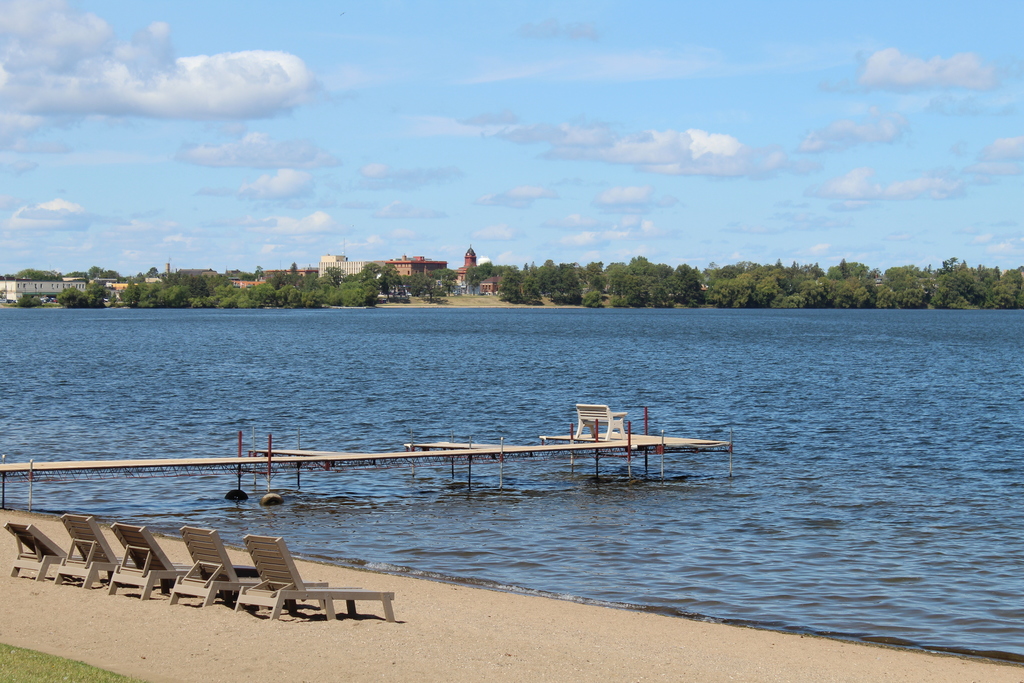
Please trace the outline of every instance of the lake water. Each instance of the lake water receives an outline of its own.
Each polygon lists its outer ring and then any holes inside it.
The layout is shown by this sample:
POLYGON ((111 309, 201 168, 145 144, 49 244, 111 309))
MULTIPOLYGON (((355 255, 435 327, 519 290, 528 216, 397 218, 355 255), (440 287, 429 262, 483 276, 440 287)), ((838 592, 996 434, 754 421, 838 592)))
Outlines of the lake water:
MULTIPOLYGON (((235 455, 238 429, 264 445, 269 432, 278 447, 303 446, 328 450, 395 451, 410 439, 534 443, 539 434, 566 434, 577 403, 605 403, 628 412, 636 431, 649 405, 652 433, 722 439, 735 430, 734 478, 723 454, 673 455, 666 459, 666 481, 634 462, 634 481, 627 481, 624 462, 603 459, 600 480, 584 461, 571 473, 568 462, 506 464, 502 491, 494 467, 476 466, 471 489, 447 467, 303 474, 301 491, 290 476, 273 480, 287 502, 276 509, 222 499, 235 483, 232 475, 35 484, 35 511, 93 513, 108 521, 132 521, 172 533, 184 523, 216 527, 234 544, 247 532, 283 535, 295 553, 331 561, 792 631, 1024 657, 1024 475, 1021 471, 1024 313, 1015 311, 450 310, 296 310, 292 311, 0 310, 0 449, 10 461, 235 455)), ((26 507, 25 485, 8 485, 8 507, 26 507)), ((266 483, 248 478, 243 487, 258 494, 266 483)))

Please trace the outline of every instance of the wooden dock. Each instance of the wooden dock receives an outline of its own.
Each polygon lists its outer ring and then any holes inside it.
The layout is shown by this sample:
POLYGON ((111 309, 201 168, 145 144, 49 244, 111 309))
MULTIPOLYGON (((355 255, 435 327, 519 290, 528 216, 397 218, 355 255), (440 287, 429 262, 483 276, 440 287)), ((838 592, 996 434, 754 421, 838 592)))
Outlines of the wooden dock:
POLYGON ((6 462, 0 466, 2 485, 0 507, 4 507, 7 482, 39 482, 205 475, 219 473, 234 474, 240 483, 242 474, 264 475, 271 480, 275 475, 294 474, 298 478, 302 472, 325 472, 357 469, 412 468, 419 466, 451 465, 462 464, 468 466, 468 480, 471 484, 472 464, 497 464, 500 468, 505 462, 569 460, 573 463, 579 458, 594 458, 596 468, 602 458, 624 459, 631 465, 635 458, 647 459, 651 454, 716 452, 729 454, 731 475, 732 442, 657 436, 630 435, 627 440, 597 441, 590 439, 574 439, 570 436, 541 436, 541 445, 477 444, 446 442, 408 443, 403 451, 376 453, 339 452, 297 449, 256 448, 243 452, 239 433, 238 457, 153 459, 6 462))

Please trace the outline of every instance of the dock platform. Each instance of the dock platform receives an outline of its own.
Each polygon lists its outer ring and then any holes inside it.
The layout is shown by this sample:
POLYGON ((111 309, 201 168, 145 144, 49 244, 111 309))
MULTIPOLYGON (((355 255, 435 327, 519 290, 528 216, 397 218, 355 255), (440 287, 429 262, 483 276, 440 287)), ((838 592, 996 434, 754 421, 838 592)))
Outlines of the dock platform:
POLYGON ((414 468, 418 466, 451 465, 453 473, 456 464, 467 465, 470 484, 473 464, 496 464, 502 467, 507 462, 567 460, 574 464, 578 458, 594 458, 596 470, 602 458, 625 459, 631 465, 633 458, 648 458, 651 454, 716 452, 729 454, 729 467, 731 476, 732 442, 661 436, 630 435, 626 440, 596 441, 591 438, 574 439, 570 436, 541 436, 541 445, 524 445, 469 443, 446 441, 404 444, 404 451, 373 453, 326 451, 303 449, 254 448, 243 452, 240 432, 238 455, 233 457, 198 458, 53 461, 39 460, 0 464, 0 507, 5 507, 6 484, 18 482, 40 482, 206 475, 220 473, 235 475, 240 483, 242 474, 264 475, 269 481, 274 475, 295 474, 297 485, 302 472, 325 472, 358 469, 414 468))

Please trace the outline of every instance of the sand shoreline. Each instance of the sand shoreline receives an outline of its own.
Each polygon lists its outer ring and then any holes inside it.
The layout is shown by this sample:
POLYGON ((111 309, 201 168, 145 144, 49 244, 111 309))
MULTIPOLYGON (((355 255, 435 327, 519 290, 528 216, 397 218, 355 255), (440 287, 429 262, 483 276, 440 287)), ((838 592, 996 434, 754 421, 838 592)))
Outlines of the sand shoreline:
MULTIPOLYGON (((305 579, 395 592, 396 623, 385 623, 380 605, 360 602, 360 617, 327 622, 319 611, 303 610, 306 616, 275 621, 234 612, 219 604, 203 609, 188 605, 170 606, 165 595, 143 603, 128 590, 114 597, 99 589, 87 590, 8 576, 15 554, 13 536, 0 543, 0 600, 4 606, 0 642, 56 654, 150 681, 333 680, 502 681, 543 680, 572 681, 640 680, 733 681, 1024 681, 1024 667, 1015 664, 685 619, 405 576, 303 561, 299 564, 305 579)), ((0 510, 2 521, 32 521, 64 548, 68 539, 57 517, 0 510)), ((188 559, 183 544, 172 537, 161 537, 161 543, 174 562, 188 559)))

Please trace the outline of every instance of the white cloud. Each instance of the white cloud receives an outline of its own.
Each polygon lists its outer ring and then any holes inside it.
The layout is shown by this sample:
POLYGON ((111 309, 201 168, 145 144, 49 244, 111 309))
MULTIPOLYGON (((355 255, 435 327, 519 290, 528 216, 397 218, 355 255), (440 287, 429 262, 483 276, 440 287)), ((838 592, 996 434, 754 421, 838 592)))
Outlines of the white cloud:
POLYGON ((535 200, 543 198, 557 198, 558 194, 553 190, 537 186, 518 186, 502 193, 485 195, 476 200, 475 204, 516 208, 530 208, 535 200))
POLYGON ((884 186, 871 180, 876 172, 867 166, 852 170, 843 176, 832 179, 815 188, 808 189, 808 195, 822 198, 848 200, 911 200, 925 196, 932 199, 946 199, 962 195, 964 188, 964 181, 938 176, 925 176, 915 179, 903 181, 896 181, 884 186))
POLYGON ((873 107, 870 116, 861 123, 846 119, 835 121, 824 128, 809 133, 801 143, 798 151, 812 153, 843 150, 864 143, 891 143, 903 136, 909 126, 907 120, 898 113, 883 114, 873 107))
POLYGON ((591 203, 607 213, 640 213, 649 210, 653 200, 653 186, 623 186, 610 188, 599 193, 591 203))
POLYGON ((519 235, 519 231, 509 227, 507 224, 497 224, 483 228, 472 233, 473 239, 485 240, 506 241, 516 239, 519 235))
POLYGON ((184 145, 174 157, 178 160, 203 166, 216 167, 287 168, 301 168, 305 169, 338 165, 338 161, 335 157, 306 140, 273 141, 267 133, 252 132, 245 135, 241 140, 221 145, 184 145))
POLYGON ((752 148, 730 135, 696 129, 659 131, 652 130, 621 136, 600 124, 581 126, 566 124, 555 126, 540 124, 528 126, 513 126, 499 132, 498 136, 520 144, 546 143, 551 146, 544 156, 551 159, 603 161, 607 163, 632 165, 640 171, 672 175, 761 176, 790 166, 786 155, 778 147, 752 148))
POLYGON ((86 230, 94 218, 81 205, 58 198, 47 202, 21 207, 12 214, 11 218, 4 222, 3 228, 7 230, 68 231, 86 230))
POLYGON ((1000 138, 984 148, 979 157, 984 161, 1017 160, 1024 159, 1024 136, 1009 138, 1000 138))
POLYGON ((936 56, 926 61, 920 58, 905 55, 896 48, 887 48, 871 54, 862 65, 858 77, 858 83, 870 89, 905 91, 953 87, 977 90, 989 90, 999 85, 994 67, 983 65, 980 57, 973 53, 958 53, 947 59, 936 56))
POLYGON ((244 225, 252 232, 263 234, 295 236, 333 232, 343 232, 341 226, 328 214, 320 210, 302 218, 296 218, 284 216, 273 216, 263 219, 253 219, 249 217, 235 223, 239 225, 244 225))
POLYGON ((965 173, 974 173, 982 176, 999 175, 1020 175, 1022 171, 1021 165, 1013 162, 1006 162, 989 161, 972 164, 963 169, 965 173))
POLYGON ((599 233, 591 231, 585 231, 573 235, 569 235, 561 238, 558 243, 565 246, 575 246, 573 247, 586 246, 598 242, 599 233))
POLYGON ((359 184, 363 189, 376 190, 410 190, 429 185, 441 184, 459 178, 464 174, 456 167, 429 168, 398 169, 382 163, 372 163, 363 166, 360 170, 362 179, 359 184))
POLYGON ((251 183, 243 183, 238 192, 240 198, 260 200, 277 200, 290 199, 311 194, 313 186, 313 176, 307 172, 290 169, 281 169, 274 175, 264 174, 251 183))
POLYGON ((408 241, 416 239, 418 236, 416 232, 406 229, 396 229, 387 234, 389 239, 397 241, 408 241))
POLYGON ((447 217, 445 213, 430 209, 417 207, 398 201, 394 201, 373 214, 375 218, 398 219, 434 219, 447 217))
POLYGON ((598 220, 578 214, 570 214, 564 218, 545 221, 543 225, 549 227, 572 228, 592 228, 601 224, 598 220))
MULTIPOLYGON (((23 152, 34 151, 28 143, 24 141, 23 136, 30 134, 43 125, 44 121, 43 117, 0 111, 0 149, 6 149, 23 152)), ((0 65, 0 94, 2 91, 4 74, 2 62, 0 65)))
POLYGON ((0 13, 0 34, 5 35, 3 71, 0 81, 0 95, 22 113, 64 115, 103 115, 195 119, 229 119, 271 116, 308 101, 316 87, 315 77, 300 58, 285 52, 257 50, 173 58, 168 25, 157 21, 138 33, 131 43, 116 41, 110 26, 96 15, 81 12, 62 0, 9 0, 0 13))

